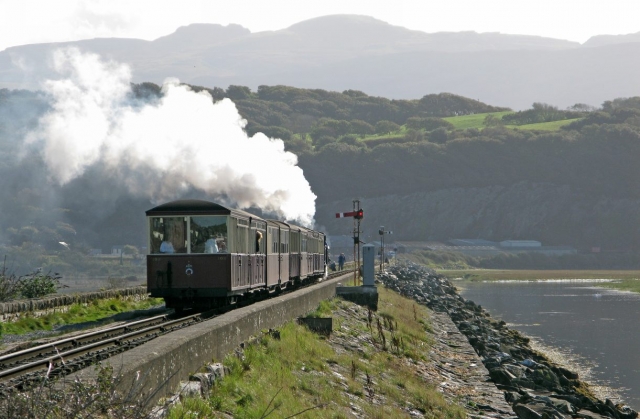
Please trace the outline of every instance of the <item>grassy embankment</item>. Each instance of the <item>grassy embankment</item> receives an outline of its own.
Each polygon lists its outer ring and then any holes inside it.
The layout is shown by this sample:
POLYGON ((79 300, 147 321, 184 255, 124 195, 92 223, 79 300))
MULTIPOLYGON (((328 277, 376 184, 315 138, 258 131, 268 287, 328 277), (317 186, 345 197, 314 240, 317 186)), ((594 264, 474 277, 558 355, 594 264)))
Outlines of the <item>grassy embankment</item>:
POLYGON ((439 270, 437 271, 451 279, 460 278, 473 281, 527 280, 547 280, 570 279, 608 279, 615 280, 615 282, 597 282, 595 285, 602 287, 640 293, 640 270, 505 270, 483 269, 464 269, 462 270, 439 270))
POLYGON ((16 321, 10 322, 0 323, 0 335, 7 334, 19 335, 40 330, 49 331, 58 326, 91 322, 102 320, 119 313, 136 310, 141 310, 162 304, 163 299, 150 298, 139 301, 133 301, 128 299, 118 298, 113 298, 102 300, 95 300, 87 305, 79 304, 72 304, 66 312, 57 312, 44 315, 39 317, 35 317, 27 313, 16 321))
POLYGON ((416 363, 426 362, 432 340, 427 309, 380 286, 379 311, 368 318, 366 309, 355 310, 353 304, 337 299, 323 302, 313 316, 334 318, 334 333, 330 339, 323 338, 290 321, 280 329, 279 340, 266 333, 251 345, 246 346, 242 358, 230 354, 223 362, 232 372, 216 383, 206 398, 186 399, 169 413, 169 419, 188 417, 232 417, 245 418, 274 417, 327 418, 350 418, 356 410, 360 416, 371 418, 409 417, 408 409, 417 409, 428 417, 447 418, 466 418, 464 408, 447 402, 431 383, 426 383, 417 373, 416 363), (342 347, 335 342, 345 342, 342 347))
MULTIPOLYGON (((472 128, 481 129, 485 128, 484 123, 485 118, 489 115, 494 115, 497 119, 501 119, 504 115, 515 113, 510 111, 500 112, 449 117, 443 119, 453 124, 456 129, 470 129, 472 128)), ((572 119, 542 123, 522 125, 505 125, 505 128, 527 130, 537 130, 554 131, 560 129, 560 127, 568 124, 579 119, 572 119)))

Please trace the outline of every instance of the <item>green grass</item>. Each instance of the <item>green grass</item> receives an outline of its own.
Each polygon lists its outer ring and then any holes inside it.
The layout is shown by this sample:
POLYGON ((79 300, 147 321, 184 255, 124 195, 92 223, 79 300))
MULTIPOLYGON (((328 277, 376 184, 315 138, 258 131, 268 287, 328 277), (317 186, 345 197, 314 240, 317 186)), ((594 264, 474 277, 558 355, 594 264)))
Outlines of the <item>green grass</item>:
MULTIPOLYGON (((470 129, 479 129, 481 130, 485 128, 484 121, 488 115, 492 115, 499 119, 506 115, 515 113, 512 111, 505 111, 501 112, 496 112, 441 118, 453 124, 455 129, 461 130, 470 129)), ((554 131, 558 130, 563 126, 581 118, 572 119, 542 123, 523 125, 505 125, 506 128, 512 129, 531 130, 554 131)), ((368 135, 358 140, 365 142, 378 140, 391 139, 405 136, 408 131, 406 126, 402 125, 400 130, 390 133, 379 135, 380 134, 368 135)))
POLYGON ((406 135, 407 131, 406 125, 402 125, 400 129, 397 131, 391 133, 383 134, 379 134, 367 135, 363 138, 361 138, 361 141, 375 140, 380 139, 384 139, 400 137, 406 135))
POLYGON ((514 113, 513 111, 506 111, 502 112, 498 112, 467 115, 443 118, 445 120, 453 124, 456 129, 470 129, 472 128, 481 129, 485 128, 484 123, 483 125, 485 119, 488 115, 492 115, 499 119, 506 115, 514 113))
MULTIPOLYGON (((493 115, 496 117, 501 119, 504 115, 512 114, 515 112, 509 111, 504 112, 486 113, 481 114, 467 115, 444 118, 443 119, 453 124, 456 129, 469 129, 473 128, 478 129, 484 129, 484 119, 489 115, 493 115)), ((510 129, 533 130, 554 131, 558 130, 563 126, 580 119, 579 117, 575 119, 572 119, 524 125, 505 125, 505 127, 510 129)))
POLYGON ((574 118, 576 119, 571 119, 556 121, 541 123, 522 125, 517 126, 513 125, 507 125, 506 127, 514 129, 531 130, 556 131, 560 129, 561 127, 569 124, 582 118, 574 118))
POLYGON ((112 298, 113 299, 95 300, 87 305, 79 304, 74 304, 70 306, 68 311, 52 313, 37 317, 27 314, 15 321, 0 324, 0 334, 10 334, 19 335, 40 330, 49 331, 58 326, 65 325, 96 321, 107 318, 115 314, 123 312, 149 308, 163 303, 162 299, 151 298, 136 302, 128 299, 112 298))
POLYGON ((503 270, 481 269, 462 269, 460 270, 439 270, 437 271, 451 279, 460 278, 473 281, 523 280, 541 280, 564 279, 609 279, 616 280, 616 282, 600 282, 594 283, 594 285, 607 288, 636 292, 640 292, 640 270, 503 270))
POLYGON ((407 407, 417 408, 432 418, 465 418, 466 414, 462 407, 448 403, 440 393, 417 374, 414 363, 428 358, 430 342, 427 308, 380 287, 379 316, 372 315, 372 328, 368 327, 368 312, 350 303, 336 299, 320 306, 317 312, 333 314, 335 333, 357 338, 364 352, 336 352, 327 340, 292 322, 281 327, 279 341, 266 333, 254 344, 245 346, 244 357, 228 356, 223 363, 231 370, 229 374, 216 383, 204 401, 188 400, 172 409, 167 418, 174 419, 186 417, 217 417, 222 412, 235 418, 287 417, 308 418, 345 418, 353 416, 352 405, 357 405, 364 418, 408 418, 407 407), (383 349, 379 333, 378 320, 387 341, 383 349), (377 403, 371 401, 375 396, 377 403))

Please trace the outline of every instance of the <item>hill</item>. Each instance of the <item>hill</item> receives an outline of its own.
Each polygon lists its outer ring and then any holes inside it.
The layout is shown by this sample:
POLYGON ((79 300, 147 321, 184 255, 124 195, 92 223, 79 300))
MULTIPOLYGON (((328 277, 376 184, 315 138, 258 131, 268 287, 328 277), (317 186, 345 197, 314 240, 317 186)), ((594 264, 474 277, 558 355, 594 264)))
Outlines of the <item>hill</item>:
POLYGON ((634 35, 612 39, 595 37, 583 44, 542 37, 468 32, 431 34, 399 27, 366 16, 336 15, 307 20, 278 31, 252 33, 238 25, 197 24, 179 28, 175 33, 150 41, 131 39, 96 39, 73 42, 12 47, 0 52, 0 88, 35 89, 43 79, 53 75, 47 65, 50 53, 56 48, 74 46, 132 66, 135 82, 161 83, 166 77, 176 77, 189 84, 225 88, 230 85, 243 85, 255 90, 261 85, 286 85, 339 91, 353 89, 372 95, 398 99, 414 99, 430 93, 450 92, 494 105, 523 110, 536 101, 564 107, 580 102, 596 106, 613 97, 626 97, 640 94, 640 80, 636 77, 640 62, 640 44, 634 35))

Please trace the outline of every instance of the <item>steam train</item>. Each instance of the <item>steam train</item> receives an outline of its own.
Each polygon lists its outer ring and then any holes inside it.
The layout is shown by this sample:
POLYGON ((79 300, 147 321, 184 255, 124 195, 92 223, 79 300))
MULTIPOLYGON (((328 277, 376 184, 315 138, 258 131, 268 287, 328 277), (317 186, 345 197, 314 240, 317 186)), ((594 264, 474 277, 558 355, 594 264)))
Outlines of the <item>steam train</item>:
POLYGON ((291 286, 318 280, 326 276, 327 262, 326 234, 282 221, 264 219, 244 211, 230 208, 211 202, 199 200, 179 200, 166 203, 146 211, 148 231, 147 287, 151 296, 165 299, 166 307, 180 311, 187 308, 207 309, 236 303, 241 300, 277 292, 291 286))

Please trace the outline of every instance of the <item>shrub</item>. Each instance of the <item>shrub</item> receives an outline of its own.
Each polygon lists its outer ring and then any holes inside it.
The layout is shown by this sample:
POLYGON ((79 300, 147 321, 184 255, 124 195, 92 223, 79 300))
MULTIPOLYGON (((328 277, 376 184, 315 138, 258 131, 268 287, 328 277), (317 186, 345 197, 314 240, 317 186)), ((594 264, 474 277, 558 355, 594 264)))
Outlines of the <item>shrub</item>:
POLYGON ((6 258, 2 269, 0 272, 0 302, 8 301, 14 299, 18 296, 19 292, 19 287, 20 283, 19 279, 15 274, 11 274, 7 272, 6 265, 6 258))
POLYGON ((27 298, 38 298, 49 294, 56 293, 58 288, 60 288, 60 276, 57 274, 52 275, 48 273, 46 275, 39 272, 34 273, 19 278, 19 292, 22 297, 27 298))

